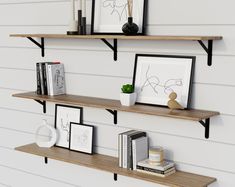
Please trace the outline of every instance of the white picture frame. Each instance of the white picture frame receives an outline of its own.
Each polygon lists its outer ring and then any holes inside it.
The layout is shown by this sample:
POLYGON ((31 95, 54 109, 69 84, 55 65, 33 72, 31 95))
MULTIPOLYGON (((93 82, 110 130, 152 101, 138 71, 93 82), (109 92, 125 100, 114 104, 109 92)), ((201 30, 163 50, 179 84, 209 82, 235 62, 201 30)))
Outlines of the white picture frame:
POLYGON ((93 154, 93 142, 94 130, 94 126, 77 123, 71 122, 70 125, 70 143, 69 148, 70 150, 80 152, 89 154, 93 154))
MULTIPOLYGON (((123 34, 122 30, 122 26, 126 23, 128 22, 128 11, 127 0, 92 0, 92 13, 91 30, 91 34, 123 34)), ((143 35, 147 32, 145 31, 146 23, 146 18, 147 0, 135 0, 133 4, 133 22, 137 24, 139 28, 138 34, 143 35)))
POLYGON ((135 65, 133 79, 133 84, 135 88, 135 92, 137 93, 137 103, 142 104, 158 105, 163 106, 167 106, 167 102, 169 101, 169 94, 176 91, 177 97, 177 101, 185 108, 189 108, 190 105, 191 91, 194 68, 196 57, 190 56, 182 56, 160 55, 136 54, 135 65))
POLYGON ((83 115, 83 108, 79 107, 71 106, 56 104, 55 107, 55 126, 58 136, 55 146, 69 149, 70 133, 70 124, 71 122, 82 123, 83 115))

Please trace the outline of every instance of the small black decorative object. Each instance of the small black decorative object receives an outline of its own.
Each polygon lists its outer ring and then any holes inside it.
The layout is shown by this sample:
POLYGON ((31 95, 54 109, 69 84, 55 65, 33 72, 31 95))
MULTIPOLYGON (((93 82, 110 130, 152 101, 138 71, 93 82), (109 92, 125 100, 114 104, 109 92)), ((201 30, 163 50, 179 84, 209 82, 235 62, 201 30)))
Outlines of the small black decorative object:
POLYGON ((133 23, 133 0, 127 0, 128 6, 128 22, 123 25, 122 30, 124 34, 129 35, 135 35, 138 33, 139 29, 140 28, 136 25, 138 24, 133 23))
POLYGON ((124 34, 129 35, 136 35, 138 33, 139 29, 138 25, 133 22, 133 17, 128 17, 128 22, 123 25, 122 30, 124 34))

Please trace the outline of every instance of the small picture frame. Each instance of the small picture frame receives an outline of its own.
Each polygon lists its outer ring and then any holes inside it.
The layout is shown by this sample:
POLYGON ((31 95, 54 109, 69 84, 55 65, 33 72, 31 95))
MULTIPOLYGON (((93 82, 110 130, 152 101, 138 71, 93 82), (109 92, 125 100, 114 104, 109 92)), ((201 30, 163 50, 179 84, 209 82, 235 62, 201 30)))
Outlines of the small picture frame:
POLYGON ((70 133, 70 124, 71 122, 82 123, 83 119, 83 108, 74 106, 70 106, 57 104, 55 106, 55 127, 57 131, 58 137, 57 141, 55 145, 55 146, 69 149, 70 133))
MULTIPOLYGON (((91 34, 112 34, 123 35, 122 28, 123 25, 128 22, 128 5, 127 0, 92 0, 92 13, 91 30, 91 34)), ((139 28, 139 33, 138 31, 137 35, 145 35, 146 33, 147 1, 148 0, 134 0, 133 7, 133 22, 137 24, 139 28)))
POLYGON ((190 107, 191 92, 194 70, 194 68, 196 57, 192 56, 184 56, 162 55, 136 54, 134 72, 133 79, 133 83, 135 90, 137 94, 137 103, 142 104, 158 105, 163 106, 167 106, 167 102, 169 101, 169 95, 174 91, 177 95, 177 100, 185 109, 190 107))
POLYGON ((80 152, 89 154, 93 154, 93 148, 94 130, 94 126, 71 122, 70 125, 70 144, 69 146, 70 150, 80 152))

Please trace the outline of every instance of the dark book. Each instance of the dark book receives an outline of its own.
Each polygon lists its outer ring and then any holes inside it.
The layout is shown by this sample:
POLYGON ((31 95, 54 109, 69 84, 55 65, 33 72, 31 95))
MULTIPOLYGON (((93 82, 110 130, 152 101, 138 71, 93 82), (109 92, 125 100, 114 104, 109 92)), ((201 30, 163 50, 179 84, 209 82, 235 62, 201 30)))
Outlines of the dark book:
POLYGON ((47 82, 46 66, 46 63, 40 63, 42 64, 42 68, 43 82, 44 95, 48 95, 47 82))
POLYGON ((164 175, 172 171, 173 170, 175 170, 175 167, 174 166, 170 168, 168 168, 168 169, 164 171, 151 168, 141 166, 137 165, 137 169, 140 170, 142 170, 155 173, 162 174, 164 175))
POLYGON ((39 63, 36 63, 36 74, 37 88, 37 92, 36 90, 37 94, 41 95, 42 93, 41 87, 40 74, 39 63))
POLYGON ((129 136, 128 137, 128 144, 127 142, 128 150, 128 157, 130 157, 126 160, 128 160, 128 168, 133 170, 133 153, 132 148, 133 150, 132 145, 132 140, 142 137, 146 137, 146 132, 138 131, 134 133, 129 136))

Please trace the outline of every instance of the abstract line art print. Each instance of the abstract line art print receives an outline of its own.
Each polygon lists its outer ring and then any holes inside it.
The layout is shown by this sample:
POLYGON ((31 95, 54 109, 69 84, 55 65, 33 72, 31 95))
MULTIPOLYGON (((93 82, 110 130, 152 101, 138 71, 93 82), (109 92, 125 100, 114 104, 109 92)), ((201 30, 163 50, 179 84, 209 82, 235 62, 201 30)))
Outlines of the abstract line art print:
POLYGON ((191 88, 192 78, 192 70, 194 66, 195 57, 180 56, 160 55, 151 55, 137 54, 136 56, 135 69, 133 79, 133 83, 135 87, 135 91, 137 94, 137 103, 138 103, 167 106, 167 102, 169 101, 169 96, 172 92, 176 92, 178 96, 177 100, 180 104, 186 108, 188 108, 191 88))
MULTIPOLYGON (((128 21, 128 4, 127 0, 92 0, 92 15, 91 30, 91 34, 123 34, 122 30, 122 26, 128 21)), ((139 27, 139 34, 144 34, 144 28, 146 17, 146 13, 145 8, 148 0, 135 0, 133 3, 133 20, 139 27)))
POLYGON ((119 20, 119 22, 120 22, 124 20, 125 21, 127 20, 128 16, 127 9, 127 5, 128 7, 127 1, 109 0, 103 0, 102 5, 103 9, 108 9, 106 10, 110 12, 110 16, 115 16, 113 17, 119 20))
POLYGON ((72 150, 86 153, 91 154, 93 153, 93 138, 94 126, 82 124, 76 123, 74 123, 72 121, 70 129, 71 134, 70 139, 70 149, 72 150))
POLYGON ((58 105, 57 103, 56 107, 55 122, 55 126, 57 130, 58 136, 59 136, 57 142, 56 141, 56 146, 67 148, 69 148, 70 134, 70 124, 71 122, 75 122, 80 123, 82 120, 82 108, 78 107, 68 106, 62 105, 58 105))

